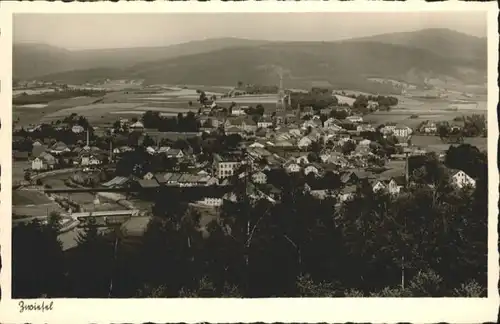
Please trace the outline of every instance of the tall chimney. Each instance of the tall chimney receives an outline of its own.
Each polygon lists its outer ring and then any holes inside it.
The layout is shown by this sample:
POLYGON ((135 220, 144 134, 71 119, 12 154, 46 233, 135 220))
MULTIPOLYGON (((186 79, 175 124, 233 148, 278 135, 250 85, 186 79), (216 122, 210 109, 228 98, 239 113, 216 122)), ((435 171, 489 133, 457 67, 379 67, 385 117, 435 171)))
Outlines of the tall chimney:
POLYGON ((110 140, 110 158, 109 162, 112 162, 113 160, 113 153, 112 140, 110 140))
POLYGON ((90 147, 89 142, 89 132, 87 128, 86 135, 86 146, 90 147))
POLYGON ((404 154, 406 155, 405 168, 405 186, 408 186, 409 182, 409 153, 407 152, 404 154))

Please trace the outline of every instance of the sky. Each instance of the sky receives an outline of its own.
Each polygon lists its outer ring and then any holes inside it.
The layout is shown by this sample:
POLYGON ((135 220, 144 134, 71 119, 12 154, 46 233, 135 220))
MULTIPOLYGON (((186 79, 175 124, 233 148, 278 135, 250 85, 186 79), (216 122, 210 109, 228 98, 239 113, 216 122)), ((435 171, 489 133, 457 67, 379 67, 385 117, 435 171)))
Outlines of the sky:
POLYGON ((89 49, 163 46, 210 38, 233 37, 277 41, 331 41, 394 32, 413 31, 428 28, 447 28, 475 36, 486 37, 487 31, 486 12, 370 13, 347 13, 221 13, 131 14, 15 14, 13 36, 15 43, 42 43, 72 50, 89 49))

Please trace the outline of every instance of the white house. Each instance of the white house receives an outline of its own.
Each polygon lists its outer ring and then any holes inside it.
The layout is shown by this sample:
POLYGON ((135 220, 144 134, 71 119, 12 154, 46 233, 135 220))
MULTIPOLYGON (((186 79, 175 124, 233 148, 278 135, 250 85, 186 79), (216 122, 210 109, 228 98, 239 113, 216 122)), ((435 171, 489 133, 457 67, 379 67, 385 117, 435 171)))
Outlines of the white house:
POLYGON ((308 166, 304 169, 304 174, 307 175, 310 173, 315 173, 313 174, 317 176, 319 173, 318 167, 317 169, 314 165, 310 165, 308 166))
POLYGON ((182 150, 180 149, 171 149, 167 151, 166 154, 168 158, 175 158, 179 159, 185 156, 182 150))
POLYGON ((378 180, 376 181, 372 184, 373 193, 374 192, 378 192, 382 190, 386 189, 386 187, 384 183, 382 181, 378 180))
POLYGON ((394 195, 398 195, 404 186, 403 183, 403 181, 395 178, 392 178, 389 182, 387 186, 387 189, 390 194, 394 195))
POLYGON ((240 107, 236 106, 234 107, 233 107, 231 111, 231 115, 236 116, 241 116, 246 115, 245 111, 244 111, 243 107, 240 107))
POLYGON ((71 130, 73 131, 71 132, 78 134, 84 132, 84 128, 82 126, 78 125, 74 125, 71 130))
POLYGON ((405 125, 398 125, 394 128, 393 132, 395 136, 401 137, 405 137, 409 136, 412 132, 412 129, 409 127, 405 125))
POLYGON ((360 116, 349 116, 345 119, 348 121, 352 123, 359 123, 363 122, 363 118, 360 116))
POLYGON ((32 162, 31 169, 34 170, 41 170, 45 169, 43 161, 41 158, 37 157, 32 162))
POLYGON ((461 170, 456 170, 452 172, 451 180, 452 184, 458 188, 461 189, 467 187, 475 188, 476 184, 476 181, 471 177, 461 170))
POLYGON ((271 119, 265 118, 257 122, 257 127, 262 128, 267 128, 273 126, 273 121, 271 119))
POLYGON ((264 148, 265 146, 264 144, 257 142, 255 142, 250 145, 248 146, 251 148, 264 148))
POLYGON ((285 164, 285 168, 287 172, 292 173, 300 172, 301 168, 300 165, 294 162, 290 162, 290 163, 285 164))
POLYGON ((267 181, 267 175, 263 172, 257 172, 252 175, 252 181, 255 183, 261 184, 265 184, 267 181))
POLYGON ((369 139, 365 139, 361 140, 358 144, 358 145, 365 146, 369 146, 371 142, 369 139))
POLYGON ((312 144, 312 140, 307 136, 305 136, 301 138, 298 143, 298 147, 302 149, 309 147, 312 144))
POLYGON ((222 206, 223 203, 223 199, 221 198, 209 197, 205 197, 203 200, 199 201, 199 203, 205 205, 213 207, 218 207, 222 206))
POLYGON ((71 151, 64 142, 57 142, 50 148, 50 152, 56 154, 60 154, 71 151))
POLYGON ((129 129, 132 131, 136 131, 141 132, 144 130, 144 125, 139 121, 136 122, 131 125, 130 125, 129 129))

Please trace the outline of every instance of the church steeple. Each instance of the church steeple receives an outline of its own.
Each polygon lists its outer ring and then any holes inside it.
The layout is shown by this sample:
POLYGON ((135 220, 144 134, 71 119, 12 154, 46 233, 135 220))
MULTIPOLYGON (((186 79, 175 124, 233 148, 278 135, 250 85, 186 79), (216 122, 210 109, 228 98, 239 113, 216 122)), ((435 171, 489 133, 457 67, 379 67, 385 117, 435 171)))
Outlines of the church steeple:
POLYGON ((278 73, 279 73, 279 83, 278 96, 276 106, 276 119, 278 124, 285 122, 286 106, 287 104, 285 92, 283 88, 283 72, 281 68, 278 73))

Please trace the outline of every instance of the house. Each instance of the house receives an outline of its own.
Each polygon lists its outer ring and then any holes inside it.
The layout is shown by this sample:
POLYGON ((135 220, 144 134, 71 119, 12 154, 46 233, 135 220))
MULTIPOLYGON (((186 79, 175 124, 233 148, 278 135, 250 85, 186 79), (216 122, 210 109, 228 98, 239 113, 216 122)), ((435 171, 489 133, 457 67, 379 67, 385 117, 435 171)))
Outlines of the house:
POLYGON ((242 136, 244 132, 243 129, 240 128, 235 126, 231 126, 231 127, 225 129, 225 134, 228 135, 237 135, 235 134, 242 136))
POLYGON ((85 128, 79 125, 74 125, 71 129, 72 132, 76 134, 78 134, 84 132, 85 128))
POLYGON ((42 159, 38 157, 32 161, 31 169, 34 170, 41 170, 45 169, 44 163, 42 159))
POLYGON ((313 142, 310 137, 306 136, 303 136, 298 142, 298 146, 300 149, 304 149, 310 146, 312 143, 313 142))
POLYGON ((358 144, 358 145, 363 146, 369 146, 371 142, 371 141, 367 139, 365 139, 361 140, 358 144))
POLYGON ((310 127, 313 128, 322 127, 322 123, 320 119, 309 119, 311 120, 304 121, 301 128, 306 129, 310 127))
POLYGON ((165 153, 168 159, 169 158, 175 158, 180 159, 184 157, 185 155, 181 149, 169 149, 171 150, 167 150, 165 153))
POLYGON ((392 134, 394 131, 396 127, 396 124, 389 123, 380 128, 380 132, 385 135, 392 134))
POLYGON ((385 190, 387 188, 385 183, 383 181, 379 180, 372 180, 370 184, 371 184, 374 193, 381 191, 381 190, 385 190))
POLYGON ((428 123, 421 126, 420 130, 421 133, 429 134, 433 134, 437 132, 437 127, 435 123, 428 123))
POLYGON ((285 170, 289 173, 295 173, 300 172, 301 168, 299 164, 293 161, 291 161, 284 164, 285 170))
POLYGON ((245 132, 250 132, 248 133, 254 132, 256 131, 258 126, 256 122, 251 118, 246 118, 246 119, 242 121, 242 127, 245 132))
POLYGON ((361 170, 356 170, 352 171, 348 171, 342 174, 341 177, 341 182, 347 185, 347 184, 351 184, 353 185, 358 184, 360 180, 373 178, 372 177, 372 175, 368 172, 361 170))
POLYGON ((264 148, 265 146, 264 144, 257 142, 255 142, 250 145, 248 146, 251 148, 264 148))
POLYGON ((344 203, 350 200, 354 197, 355 194, 357 189, 355 185, 349 185, 342 188, 342 189, 338 196, 338 200, 342 203, 344 203))
POLYGON ((243 163, 235 157, 223 157, 217 154, 214 154, 213 170, 215 175, 220 179, 221 179, 233 176, 234 174, 243 163))
POLYGON ((258 173, 254 173, 251 177, 253 182, 259 184, 265 184, 267 181, 267 175, 263 172, 256 172, 258 173))
POLYGON ((231 115, 234 116, 242 116, 246 115, 245 110, 244 111, 243 107, 235 106, 231 108, 231 115))
POLYGON ((320 175, 319 174, 319 168, 312 164, 305 167, 304 172, 305 175, 312 173, 316 176, 320 175))
POLYGON ((361 123, 363 122, 363 118, 360 116, 359 116, 353 115, 355 116, 350 116, 346 117, 346 120, 352 123, 361 123))
POLYGON ((32 170, 43 170, 52 169, 54 168, 56 163, 56 159, 51 154, 47 153, 42 153, 41 155, 33 160, 31 166, 32 170))
POLYGON ((290 128, 288 132, 292 137, 300 137, 302 134, 301 130, 298 128, 290 128))
POLYGON ((302 155, 296 158, 296 163, 301 164, 308 164, 310 163, 308 159, 307 155, 302 155))
POLYGON ((273 126, 273 122, 271 118, 263 118, 257 122, 257 127, 260 128, 267 128, 273 126))
POLYGON ((223 205, 223 200, 222 198, 212 197, 204 197, 203 200, 198 201, 198 203, 204 205, 212 207, 219 207, 223 205))
POLYGON ((394 128, 393 133, 394 135, 398 137, 407 137, 412 133, 412 129, 409 127, 405 125, 398 125, 394 128))
POLYGON ((372 125, 368 124, 361 124, 356 126, 356 131, 361 132, 374 132, 375 130, 375 129, 372 125))
POLYGON ((395 177, 391 178, 387 185, 387 189, 390 194, 394 195, 398 195, 404 187, 405 183, 405 177, 403 176, 397 176, 399 177, 395 177))
POLYGON ((476 181, 471 177, 461 170, 453 170, 450 172, 451 177, 450 177, 452 185, 460 189, 468 187, 473 188, 475 188, 476 184, 476 181))
POLYGON ((72 151, 68 148, 68 146, 63 142, 60 141, 56 143, 49 149, 50 153, 56 154, 56 155, 72 151))
POLYGON ((345 158, 342 153, 336 152, 332 152, 324 163, 332 164, 337 166, 340 168, 345 168, 347 167, 349 163, 348 162, 345 158))
POLYGON ((139 121, 136 122, 129 126, 130 131, 135 132, 143 132, 144 130, 145 129, 143 124, 139 121))
POLYGON ((147 173, 143 176, 144 181, 145 180, 149 180, 153 179, 154 175, 153 173, 149 172, 147 173))
POLYGON ((283 140, 279 140, 278 142, 277 140, 275 144, 274 142, 274 146, 279 147, 285 148, 286 147, 290 148, 294 146, 290 141, 283 140))
POLYGON ((330 128, 334 130, 339 128, 342 129, 339 125, 340 123, 340 121, 334 118, 329 118, 323 123, 323 127, 326 128, 330 128))

